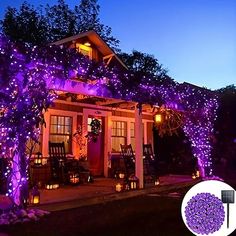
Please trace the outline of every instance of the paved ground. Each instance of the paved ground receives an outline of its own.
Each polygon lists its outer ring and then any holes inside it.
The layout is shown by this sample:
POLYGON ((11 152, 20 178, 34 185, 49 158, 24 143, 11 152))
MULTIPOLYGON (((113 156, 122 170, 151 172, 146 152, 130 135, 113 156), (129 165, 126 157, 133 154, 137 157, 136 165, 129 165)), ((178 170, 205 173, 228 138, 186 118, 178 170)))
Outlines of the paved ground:
POLYGON ((53 212, 39 222, 33 223, 29 223, 22 225, 17 225, 9 227, 5 227, 3 232, 12 236, 36 236, 40 235, 45 236, 49 235, 52 236, 81 236, 79 235, 88 236, 92 235, 101 236, 107 236, 105 235, 118 236, 133 235, 137 236, 154 235, 187 236, 192 234, 188 232, 182 221, 180 211, 182 197, 187 188, 183 190, 179 190, 177 194, 175 192, 170 194, 166 193, 156 194, 154 193, 132 198, 95 205, 83 207, 75 209, 53 212))
POLYGON ((146 193, 155 192, 159 192, 164 191, 168 189, 173 189, 185 186, 193 185, 193 181, 190 176, 172 175, 160 177, 160 185, 154 187, 153 183, 146 187, 145 189, 136 191, 131 191, 119 193, 115 193, 115 183, 122 181, 108 178, 101 178, 95 179, 94 183, 86 184, 75 186, 63 186, 56 190, 40 190, 41 196, 41 203, 40 208, 46 210, 52 211, 68 209, 87 205, 96 204, 103 202, 117 200, 142 195, 146 193))

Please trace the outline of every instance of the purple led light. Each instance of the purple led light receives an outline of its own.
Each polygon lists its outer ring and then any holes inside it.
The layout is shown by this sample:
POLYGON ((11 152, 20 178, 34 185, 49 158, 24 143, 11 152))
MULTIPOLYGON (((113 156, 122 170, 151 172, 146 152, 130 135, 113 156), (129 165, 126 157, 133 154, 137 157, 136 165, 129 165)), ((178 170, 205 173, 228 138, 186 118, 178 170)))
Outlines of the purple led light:
POLYGON ((188 202, 186 208, 185 206, 185 211, 186 221, 189 228, 195 233, 205 235, 203 234, 209 235, 207 234, 213 233, 219 230, 223 224, 225 217, 225 213, 223 204, 221 200, 213 194, 207 193, 199 193, 191 198, 188 202))
POLYGON ((73 50, 69 50, 55 46, 45 47, 44 48, 36 47, 31 48, 27 45, 16 45, 4 38, 0 36, 0 58, 2 62, 0 73, 0 145, 1 155, 12 160, 6 171, 5 176, 12 181, 9 182, 8 194, 14 198, 15 203, 20 202, 20 191, 27 183, 27 171, 28 159, 24 148, 18 149, 26 143, 29 138, 36 140, 40 132, 36 127, 43 118, 43 110, 46 110, 52 103, 56 96, 48 87, 48 81, 57 87, 59 81, 64 84, 65 88, 69 88, 67 81, 72 78, 82 79, 85 83, 81 83, 88 94, 116 98, 144 103, 157 104, 163 104, 172 109, 178 109, 186 112, 185 117, 185 123, 183 129, 191 143, 193 155, 197 158, 200 171, 202 177, 207 177, 212 175, 211 144, 211 137, 214 131, 213 127, 216 116, 216 111, 218 107, 217 98, 212 94, 205 90, 196 88, 186 84, 181 84, 168 80, 161 75, 157 77, 138 76, 126 71, 122 71, 93 62, 73 50), (140 83, 133 84, 137 76, 140 83), (17 156, 19 154, 19 158, 12 158, 17 156), (86 83, 93 81, 96 83, 86 83))

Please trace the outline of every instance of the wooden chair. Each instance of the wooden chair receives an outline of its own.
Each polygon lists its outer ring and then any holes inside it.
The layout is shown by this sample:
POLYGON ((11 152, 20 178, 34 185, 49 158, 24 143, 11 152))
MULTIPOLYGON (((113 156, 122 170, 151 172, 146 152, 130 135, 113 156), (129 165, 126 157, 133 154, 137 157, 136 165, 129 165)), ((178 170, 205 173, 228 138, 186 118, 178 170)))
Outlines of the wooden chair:
POLYGON ((145 179, 155 181, 158 177, 157 171, 156 168, 156 163, 155 156, 153 152, 152 145, 150 144, 144 144, 143 147, 144 165, 144 176, 147 177, 143 179, 145 179))
POLYGON ((127 145, 124 145, 120 144, 121 152, 122 157, 124 161, 125 170, 126 174, 125 172, 127 179, 131 174, 135 174, 135 156, 133 152, 132 146, 131 144, 127 145))
POLYGON ((50 142, 49 140, 49 157, 50 161, 52 178, 55 179, 56 179, 64 183, 68 182, 69 181, 68 177, 68 173, 71 172, 79 172, 79 162, 76 160, 70 160, 66 158, 65 146, 64 142, 56 143, 50 142))

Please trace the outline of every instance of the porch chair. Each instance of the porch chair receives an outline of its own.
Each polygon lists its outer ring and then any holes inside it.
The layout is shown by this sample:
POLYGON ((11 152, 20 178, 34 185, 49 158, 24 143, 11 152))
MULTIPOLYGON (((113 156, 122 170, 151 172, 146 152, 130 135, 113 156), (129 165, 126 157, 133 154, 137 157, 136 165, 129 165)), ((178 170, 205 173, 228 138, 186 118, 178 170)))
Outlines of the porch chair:
POLYGON ((127 177, 128 179, 131 174, 135 174, 135 156, 133 152, 132 146, 131 144, 127 145, 124 145, 120 144, 121 152, 122 157, 124 161, 125 171, 126 179, 127 177))
POLYGON ((155 154, 153 152, 152 145, 150 144, 144 144, 143 147, 144 165, 144 178, 145 182, 150 182, 154 181, 158 179, 158 175, 157 171, 156 166, 155 154))
POLYGON ((49 140, 49 158, 51 167, 51 171, 52 179, 56 179, 64 183, 70 182, 69 181, 69 175, 68 177, 69 172, 75 172, 79 173, 79 163, 78 161, 73 159, 71 160, 67 159, 66 157, 65 146, 64 142, 56 143, 50 142, 49 140))

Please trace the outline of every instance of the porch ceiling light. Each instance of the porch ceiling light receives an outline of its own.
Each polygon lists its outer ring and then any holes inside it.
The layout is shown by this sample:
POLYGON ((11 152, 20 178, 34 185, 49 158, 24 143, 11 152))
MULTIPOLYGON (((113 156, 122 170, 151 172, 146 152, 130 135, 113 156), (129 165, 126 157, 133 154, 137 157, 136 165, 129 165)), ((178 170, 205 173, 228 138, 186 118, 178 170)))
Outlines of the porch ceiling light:
POLYGON ((162 115, 159 113, 157 113, 154 117, 155 122, 157 123, 161 123, 162 121, 162 115))
POLYGON ((90 47, 91 45, 91 43, 87 41, 87 42, 84 43, 85 46, 90 47))

